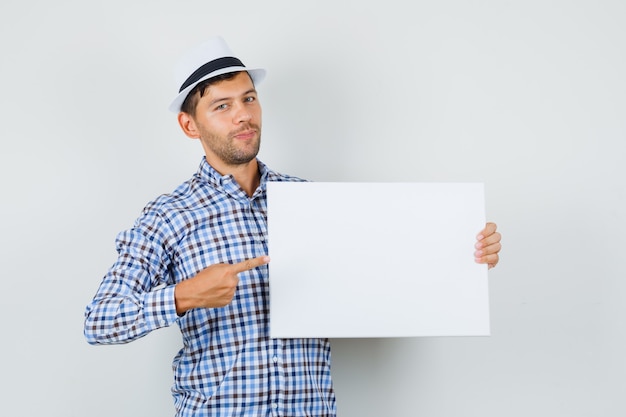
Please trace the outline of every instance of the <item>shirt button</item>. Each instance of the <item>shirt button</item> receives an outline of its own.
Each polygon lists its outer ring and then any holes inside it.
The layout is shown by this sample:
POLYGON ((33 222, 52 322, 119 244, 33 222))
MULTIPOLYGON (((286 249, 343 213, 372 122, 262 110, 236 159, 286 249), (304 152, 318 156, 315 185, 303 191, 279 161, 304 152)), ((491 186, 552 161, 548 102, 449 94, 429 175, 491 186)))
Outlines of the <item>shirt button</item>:
POLYGON ((278 357, 276 356, 273 357, 273 362, 276 363, 278 362, 278 357))
POLYGON ((273 409, 276 410, 278 409, 278 405, 279 404, 275 403, 273 404, 272 405, 273 409))

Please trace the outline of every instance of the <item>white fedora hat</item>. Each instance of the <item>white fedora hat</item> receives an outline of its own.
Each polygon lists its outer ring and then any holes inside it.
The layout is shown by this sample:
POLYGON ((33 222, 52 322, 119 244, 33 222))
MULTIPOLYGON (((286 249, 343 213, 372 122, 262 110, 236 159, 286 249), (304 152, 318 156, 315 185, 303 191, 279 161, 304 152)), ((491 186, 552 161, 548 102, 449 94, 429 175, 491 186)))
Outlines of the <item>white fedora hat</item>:
POLYGON ((179 93, 169 106, 169 110, 176 113, 180 111, 182 104, 189 93, 198 83, 212 77, 227 73, 241 71, 247 71, 256 85, 264 79, 266 73, 265 69, 257 68, 247 68, 239 59, 235 57, 226 43, 221 37, 213 37, 189 51, 179 62, 176 68, 175 75, 176 82, 179 87, 179 93))

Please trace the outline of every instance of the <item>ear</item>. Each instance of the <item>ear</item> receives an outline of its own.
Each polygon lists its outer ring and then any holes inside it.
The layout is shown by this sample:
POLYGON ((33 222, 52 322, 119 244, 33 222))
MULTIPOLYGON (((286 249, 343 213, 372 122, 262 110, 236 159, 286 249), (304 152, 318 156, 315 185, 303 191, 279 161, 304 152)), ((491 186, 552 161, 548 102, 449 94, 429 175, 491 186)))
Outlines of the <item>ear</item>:
POLYGON ((185 135, 192 139, 196 139, 200 138, 200 134, 195 122, 192 116, 185 112, 179 112, 177 119, 179 124, 185 135))

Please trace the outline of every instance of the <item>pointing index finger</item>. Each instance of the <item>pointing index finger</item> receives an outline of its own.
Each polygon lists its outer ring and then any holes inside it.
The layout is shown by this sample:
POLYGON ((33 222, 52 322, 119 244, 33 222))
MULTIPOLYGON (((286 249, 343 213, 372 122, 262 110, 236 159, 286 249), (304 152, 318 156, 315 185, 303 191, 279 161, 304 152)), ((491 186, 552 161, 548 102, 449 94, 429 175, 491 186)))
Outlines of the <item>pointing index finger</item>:
POLYGON ((235 273, 239 273, 250 270, 263 265, 267 264, 270 260, 269 256, 259 256, 259 257, 248 259, 232 265, 235 273))

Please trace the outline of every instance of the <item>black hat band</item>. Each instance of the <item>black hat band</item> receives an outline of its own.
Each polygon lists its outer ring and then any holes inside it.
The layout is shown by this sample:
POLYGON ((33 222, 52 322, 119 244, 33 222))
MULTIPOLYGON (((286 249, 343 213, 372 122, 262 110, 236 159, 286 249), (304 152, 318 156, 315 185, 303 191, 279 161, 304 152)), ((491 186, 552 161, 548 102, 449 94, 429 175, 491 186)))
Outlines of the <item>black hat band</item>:
POLYGON ((193 72, 185 81, 180 88, 179 93, 189 86, 201 79, 208 74, 221 69, 231 67, 245 67, 242 62, 238 59, 234 57, 223 57, 211 61, 203 65, 193 72))

